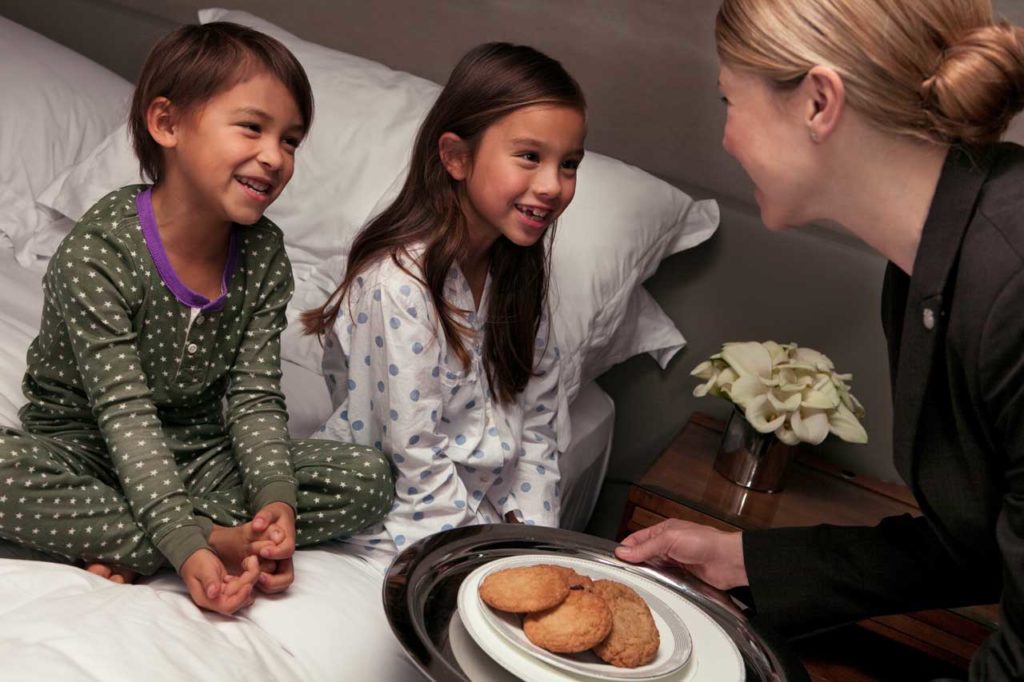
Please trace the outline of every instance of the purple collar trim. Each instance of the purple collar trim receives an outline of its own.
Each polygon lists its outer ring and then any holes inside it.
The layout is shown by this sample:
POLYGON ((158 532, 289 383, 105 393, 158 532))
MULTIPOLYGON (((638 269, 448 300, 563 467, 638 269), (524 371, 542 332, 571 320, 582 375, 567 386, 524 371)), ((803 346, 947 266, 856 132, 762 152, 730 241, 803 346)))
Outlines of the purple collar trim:
POLYGON ((229 254, 222 280, 221 295, 212 301, 206 297, 191 290, 179 279, 168 258, 160 237, 152 204, 151 187, 137 194, 136 205, 144 238, 161 279, 179 301, 188 307, 199 308, 204 311, 219 310, 223 307, 228 286, 237 266, 239 248, 237 238, 237 230, 232 226, 229 249, 229 254))

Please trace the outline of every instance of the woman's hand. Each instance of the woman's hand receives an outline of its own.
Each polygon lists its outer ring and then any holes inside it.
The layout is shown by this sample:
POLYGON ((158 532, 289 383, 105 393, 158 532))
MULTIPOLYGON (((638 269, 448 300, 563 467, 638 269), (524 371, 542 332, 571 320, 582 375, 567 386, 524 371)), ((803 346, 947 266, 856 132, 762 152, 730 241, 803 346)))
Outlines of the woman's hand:
POLYGON ((744 563, 741 533, 721 531, 710 527, 676 519, 670 519, 639 531, 625 538, 615 552, 620 559, 633 563, 647 562, 674 565, 684 568, 712 586, 724 590, 749 584, 744 563))

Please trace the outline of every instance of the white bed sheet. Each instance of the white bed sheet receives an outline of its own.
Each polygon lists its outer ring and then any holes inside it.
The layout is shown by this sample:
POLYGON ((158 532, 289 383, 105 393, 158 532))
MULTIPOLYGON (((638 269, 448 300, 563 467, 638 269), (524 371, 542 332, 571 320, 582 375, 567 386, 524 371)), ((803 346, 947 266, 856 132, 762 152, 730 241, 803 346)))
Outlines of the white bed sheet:
MULTIPOLYGON (((168 571, 130 586, 119 586, 67 565, 38 561, 42 556, 0 541, 0 655, 4 680, 225 680, 415 680, 421 678, 397 644, 384 617, 381 598, 382 574, 361 559, 347 554, 341 543, 300 551, 296 555, 296 582, 285 596, 263 598, 236 618, 223 618, 194 608, 178 577, 168 571)), ((40 281, 46 264, 27 269, 17 265, 11 246, 0 249, 0 424, 17 427, 26 352, 38 328, 42 299, 40 281)), ((613 402, 595 383, 584 387, 570 409, 573 443, 561 459, 564 477, 563 526, 582 530, 592 511, 607 466, 614 416, 613 402)), ((291 417, 288 427, 300 438, 315 429, 332 410, 322 378, 295 364, 285 362, 283 384, 291 417)))

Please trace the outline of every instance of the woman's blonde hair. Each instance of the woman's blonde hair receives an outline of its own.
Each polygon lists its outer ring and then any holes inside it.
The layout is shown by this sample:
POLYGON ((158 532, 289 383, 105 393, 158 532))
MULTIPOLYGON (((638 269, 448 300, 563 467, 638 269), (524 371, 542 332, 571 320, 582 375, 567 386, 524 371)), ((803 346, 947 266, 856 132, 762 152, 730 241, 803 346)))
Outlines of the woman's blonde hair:
POLYGON ((782 89, 795 87, 815 65, 832 67, 843 79, 848 103, 883 130, 937 143, 979 145, 997 142, 1016 113, 1024 107, 1024 29, 994 20, 990 0, 724 0, 716 18, 716 36, 719 56, 724 64, 761 75, 782 89))

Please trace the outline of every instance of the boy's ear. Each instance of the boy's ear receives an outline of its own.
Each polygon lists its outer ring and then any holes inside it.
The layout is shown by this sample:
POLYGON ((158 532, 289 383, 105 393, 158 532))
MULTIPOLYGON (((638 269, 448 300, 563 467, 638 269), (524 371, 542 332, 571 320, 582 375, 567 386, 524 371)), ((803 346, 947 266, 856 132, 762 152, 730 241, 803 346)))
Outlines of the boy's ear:
POLYGON ((177 132, 178 112, 170 100, 165 97, 157 97, 152 100, 146 110, 146 123, 149 134, 160 146, 169 149, 175 147, 177 143, 177 132))
POLYGON ((451 177, 457 181, 464 181, 470 172, 470 160, 467 145, 456 133, 446 132, 440 136, 438 143, 438 152, 443 165, 451 177))

